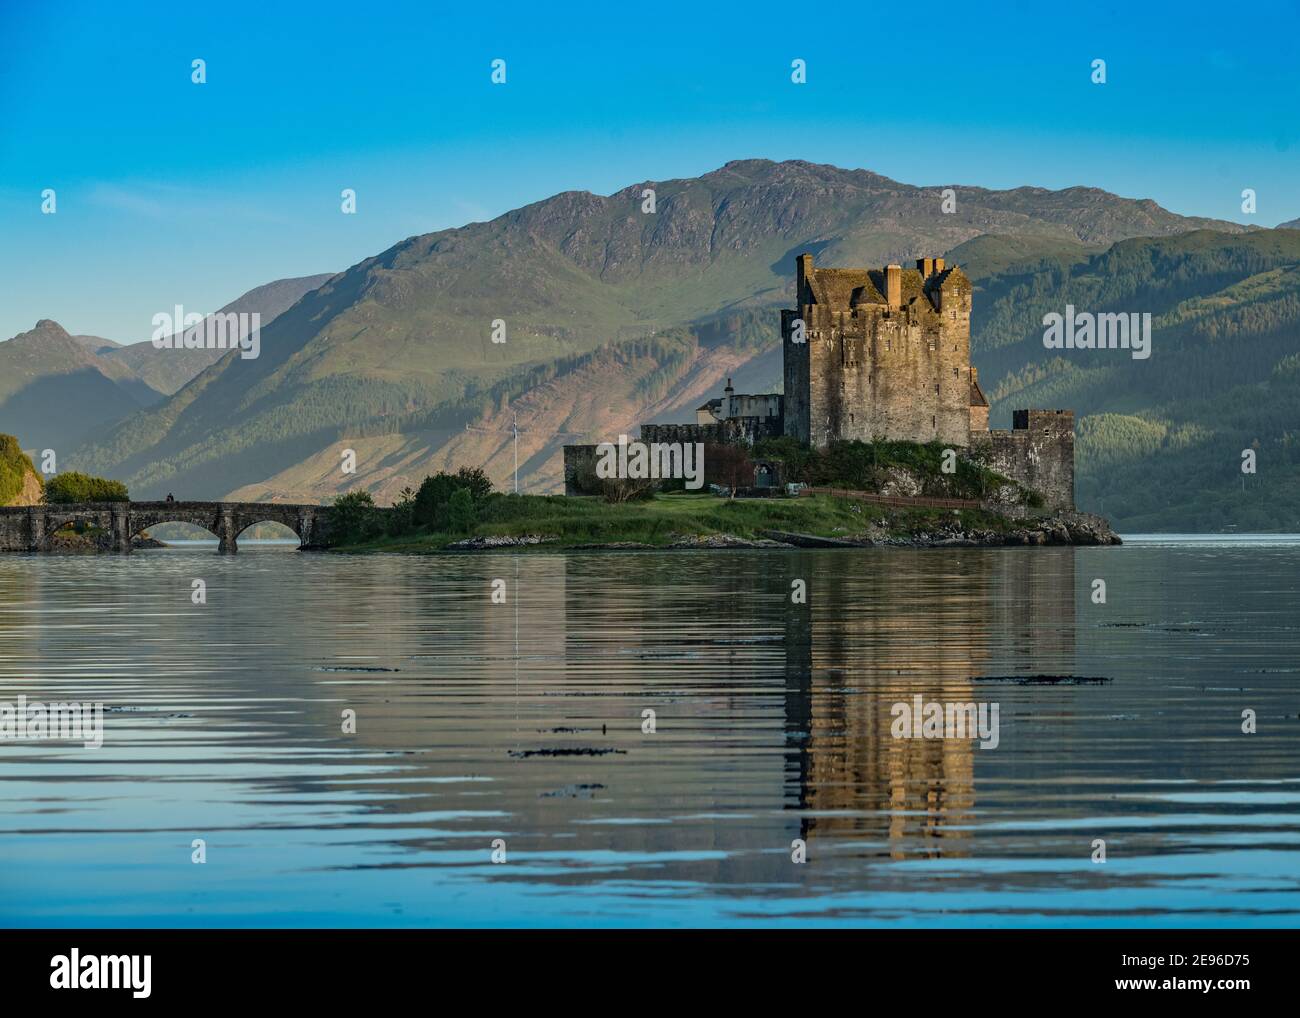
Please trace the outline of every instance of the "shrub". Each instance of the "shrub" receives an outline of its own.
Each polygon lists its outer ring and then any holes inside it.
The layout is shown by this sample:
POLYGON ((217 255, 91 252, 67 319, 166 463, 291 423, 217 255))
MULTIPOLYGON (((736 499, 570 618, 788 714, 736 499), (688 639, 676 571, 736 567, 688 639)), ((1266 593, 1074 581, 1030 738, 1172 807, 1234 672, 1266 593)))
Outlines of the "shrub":
POLYGON ((45 502, 52 504, 95 502, 120 502, 129 501, 128 488, 121 482, 95 477, 71 470, 57 475, 45 484, 45 502))
POLYGON ((414 525, 437 531, 447 530, 450 525, 450 501, 458 490, 466 490, 474 506, 479 505, 492 491, 491 482, 481 468, 462 468, 454 474, 441 472, 425 478, 413 500, 411 518, 414 525))

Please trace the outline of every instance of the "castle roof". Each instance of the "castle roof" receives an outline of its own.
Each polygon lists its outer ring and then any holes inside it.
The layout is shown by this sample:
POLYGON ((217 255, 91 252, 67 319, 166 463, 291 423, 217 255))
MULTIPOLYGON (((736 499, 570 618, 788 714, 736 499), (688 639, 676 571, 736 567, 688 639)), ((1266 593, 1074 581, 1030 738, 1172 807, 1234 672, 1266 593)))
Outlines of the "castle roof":
MULTIPOLYGON (((883 305, 887 303, 885 295, 886 284, 884 269, 814 268, 809 281, 816 303, 828 306, 846 309, 863 305, 883 305)), ((899 274, 901 302, 907 304, 926 296, 927 284, 920 271, 913 269, 901 269, 899 274)), ((959 267, 954 266, 930 277, 929 286, 944 289, 970 287, 970 282, 959 267)))
POLYGON ((833 306, 849 306, 858 292, 866 290, 875 295, 875 299, 868 301, 874 303, 879 302, 883 303, 883 299, 872 283, 869 271, 865 269, 814 268, 810 281, 817 303, 833 306))

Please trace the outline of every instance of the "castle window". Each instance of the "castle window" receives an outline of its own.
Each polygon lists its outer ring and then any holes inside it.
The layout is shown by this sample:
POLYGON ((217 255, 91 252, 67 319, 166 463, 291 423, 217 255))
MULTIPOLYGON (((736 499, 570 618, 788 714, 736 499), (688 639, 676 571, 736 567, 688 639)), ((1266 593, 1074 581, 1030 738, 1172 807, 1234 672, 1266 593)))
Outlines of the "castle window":
POLYGON ((954 377, 959 377, 959 369, 956 367, 953 368, 953 373, 954 377))
POLYGON ((956 311, 952 311, 951 314, 951 319, 956 321, 957 315, 956 311))
POLYGON ((932 427, 934 427, 937 431, 937 417, 932 416, 932 427))
POLYGON ((937 383, 935 386, 935 391, 938 395, 940 391, 940 387, 937 383))

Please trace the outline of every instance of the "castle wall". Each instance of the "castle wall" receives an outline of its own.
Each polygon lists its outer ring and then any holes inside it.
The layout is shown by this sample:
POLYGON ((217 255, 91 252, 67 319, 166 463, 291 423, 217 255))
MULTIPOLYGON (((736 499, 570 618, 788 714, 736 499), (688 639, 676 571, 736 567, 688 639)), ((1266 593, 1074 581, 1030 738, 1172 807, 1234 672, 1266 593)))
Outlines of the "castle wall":
POLYGON ((563 445, 563 460, 564 494, 569 495, 595 494, 595 492, 584 491, 579 481, 580 477, 594 477, 597 458, 597 445, 563 445))
POLYGON ((780 416, 766 417, 742 417, 732 418, 713 424, 642 424, 640 430, 640 441, 650 443, 742 443, 750 445, 764 438, 777 437, 783 435, 783 422, 780 416))
POLYGON ((1048 509, 1074 510, 1074 425, 1073 412, 1068 410, 1018 410, 1013 412, 1013 430, 990 430, 986 436, 976 436, 978 445, 987 451, 989 468, 1043 494, 1048 509))
POLYGON ((800 315, 799 310, 781 310, 781 325, 783 342, 784 416, 784 433, 806 444, 810 441, 809 393, 810 379, 810 367, 809 346, 808 342, 794 343, 792 336, 793 324, 800 315))
MULTIPOLYGON (((738 417, 710 424, 641 424, 639 441, 648 444, 704 443, 709 444, 742 444, 751 445, 765 438, 780 437, 783 433, 783 420, 781 416, 764 417, 738 417)), ((580 479, 594 477, 598 445, 564 445, 563 450, 565 495, 597 494, 593 491, 584 490, 580 479)))
POLYGON ((743 394, 739 395, 724 396, 720 401, 719 414, 718 419, 753 417, 763 418, 778 417, 782 414, 782 396, 778 394, 763 394, 753 395, 743 394))

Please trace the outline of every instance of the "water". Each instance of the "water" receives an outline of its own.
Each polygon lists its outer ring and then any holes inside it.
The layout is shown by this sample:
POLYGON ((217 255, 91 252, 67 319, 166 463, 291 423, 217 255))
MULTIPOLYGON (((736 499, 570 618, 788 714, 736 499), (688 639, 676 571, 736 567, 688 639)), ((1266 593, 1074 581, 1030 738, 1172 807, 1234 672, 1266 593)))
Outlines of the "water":
POLYGON ((1295 926, 1300 907, 1300 543, 1285 540, 1148 538, 1120 548, 394 556, 335 556, 246 547, 233 559, 195 548, 98 557, 0 556, 0 699, 100 699, 109 707, 103 748, 0 740, 0 925, 516 925, 1295 926), (918 693, 930 700, 999 703, 1000 745, 987 751, 971 741, 891 738, 891 706, 918 693), (1110 678, 1106 684, 1020 685, 1009 678, 1042 675, 1110 678), (791 604, 793 579, 807 580, 808 606, 791 604), (207 605, 191 604, 193 579, 206 581, 207 605), (1106 604, 1091 602, 1093 579, 1106 579, 1106 604), (1256 711, 1257 734, 1241 733, 1244 709, 1256 711), (206 841, 206 863, 192 863, 193 839, 206 841), (507 603, 492 603, 493 580, 505 580, 507 603), (341 732, 343 711, 356 711, 356 734, 341 732), (791 862, 794 840, 807 843, 807 863, 791 862), (506 862, 491 862, 493 840, 504 839, 506 862), (655 711, 656 732, 642 733, 644 710, 655 711))

